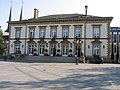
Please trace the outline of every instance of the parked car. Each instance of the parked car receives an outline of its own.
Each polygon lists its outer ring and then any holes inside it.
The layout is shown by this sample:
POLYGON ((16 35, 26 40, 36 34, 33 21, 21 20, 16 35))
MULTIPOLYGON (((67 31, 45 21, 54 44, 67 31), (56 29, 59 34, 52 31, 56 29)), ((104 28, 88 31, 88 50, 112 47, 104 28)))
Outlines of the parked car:
POLYGON ((98 55, 94 55, 93 58, 94 56, 95 63, 99 64, 102 63, 103 65, 103 58, 98 55))

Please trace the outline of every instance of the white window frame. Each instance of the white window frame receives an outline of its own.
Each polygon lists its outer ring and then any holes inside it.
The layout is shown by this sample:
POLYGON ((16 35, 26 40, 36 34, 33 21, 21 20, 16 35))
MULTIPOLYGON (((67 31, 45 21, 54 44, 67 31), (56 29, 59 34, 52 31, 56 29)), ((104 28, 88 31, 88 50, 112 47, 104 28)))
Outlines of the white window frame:
POLYGON ((67 27, 65 28, 63 28, 63 37, 66 37, 64 38, 68 37, 69 33, 69 28, 67 27))
POLYGON ((93 37, 96 38, 100 38, 100 26, 94 26, 93 29, 93 37))
POLYGON ((32 55, 34 50, 34 44, 29 44, 28 47, 28 54, 32 55))
POLYGON ((101 55, 100 52, 101 54, 101 50, 100 45, 96 44, 94 45, 93 46, 93 55, 101 55))
POLYGON ((16 38, 20 38, 21 34, 21 30, 16 30, 16 38))
POLYGON ((75 28, 75 31, 76 35, 74 36, 79 37, 81 36, 81 28, 77 28, 79 27, 75 28))
POLYGON ((40 33, 40 37, 44 38, 45 36, 45 30, 43 29, 41 29, 40 33))
POLYGON ((52 27, 52 34, 51 32, 52 36, 52 37, 56 38, 57 34, 57 28, 56 27, 52 27))
POLYGON ((29 30, 30 34, 29 33, 30 36, 28 37, 33 38, 34 38, 35 30, 34 28, 30 28, 30 32, 29 30))

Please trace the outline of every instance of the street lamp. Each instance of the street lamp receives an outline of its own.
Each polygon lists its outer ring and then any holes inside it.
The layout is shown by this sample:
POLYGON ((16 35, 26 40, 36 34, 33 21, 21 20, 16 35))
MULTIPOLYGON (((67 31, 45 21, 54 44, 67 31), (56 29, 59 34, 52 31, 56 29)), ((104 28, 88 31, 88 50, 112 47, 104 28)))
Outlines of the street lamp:
POLYGON ((80 44, 83 42, 79 39, 75 39, 74 41, 75 45, 79 48, 77 48, 77 55, 75 55, 76 59, 76 65, 78 65, 78 60, 81 55, 81 49, 78 47, 79 45, 80 44))
POLYGON ((117 50, 116 59, 116 63, 118 63, 119 57, 119 46, 118 35, 118 30, 117 33, 117 50))

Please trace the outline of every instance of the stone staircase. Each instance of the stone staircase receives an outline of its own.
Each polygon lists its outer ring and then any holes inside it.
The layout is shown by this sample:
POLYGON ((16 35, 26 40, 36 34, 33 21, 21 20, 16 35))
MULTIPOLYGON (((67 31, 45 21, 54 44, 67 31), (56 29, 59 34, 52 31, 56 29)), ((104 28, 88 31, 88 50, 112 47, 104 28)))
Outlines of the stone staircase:
POLYGON ((23 57, 23 58, 19 60, 19 59, 16 61, 27 62, 34 63, 35 62, 36 63, 38 62, 43 63, 41 62, 46 63, 75 63, 75 59, 76 61, 75 57, 64 57, 50 56, 27 56, 23 57))

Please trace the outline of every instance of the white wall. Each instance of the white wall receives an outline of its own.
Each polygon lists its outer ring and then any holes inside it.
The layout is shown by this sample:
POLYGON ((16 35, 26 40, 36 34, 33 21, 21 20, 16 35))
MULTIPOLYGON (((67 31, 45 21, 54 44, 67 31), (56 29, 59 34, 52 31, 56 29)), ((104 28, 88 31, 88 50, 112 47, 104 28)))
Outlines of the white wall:
MULTIPOLYGON (((69 38, 74 38, 74 30, 74 25, 82 25, 82 38, 84 38, 84 24, 82 23, 76 23, 72 24, 39 24, 41 25, 37 24, 28 24, 27 27, 27 38, 29 38, 29 27, 31 26, 35 26, 35 38, 39 38, 39 30, 39 26, 46 26, 46 38, 50 38, 50 26, 58 25, 57 30, 57 38, 62 38, 62 29, 62 25, 70 25, 69 30, 69 38)), ((93 28, 92 24, 101 24, 101 37, 103 38, 107 38, 107 27, 108 29, 107 23, 87 23, 86 26, 86 37, 89 38, 93 38, 93 28)), ((14 26, 16 25, 12 26, 11 31, 10 39, 11 38, 15 38, 15 27, 22 27, 21 32, 21 38, 25 38, 26 32, 25 34, 26 30, 26 25, 14 26)), ((107 56, 107 47, 108 43, 107 40, 101 39, 103 40, 99 40, 102 42, 101 45, 101 56, 107 56), (105 45, 105 49, 103 49, 103 45, 105 45)), ((86 55, 88 56, 92 56, 92 44, 91 42, 95 40, 93 39, 89 39, 91 40, 86 40, 86 55), (88 44, 91 47, 89 48, 88 49, 88 44)), ((10 53, 14 53, 14 44, 13 42, 16 40, 11 40, 10 42, 10 53), (13 44, 13 47, 11 47, 12 43, 13 44)), ((25 45, 25 40, 19 40, 21 41, 21 53, 24 53, 25 45), (24 47, 22 47, 23 44, 24 47)), ((84 39, 82 39, 83 43, 82 44, 82 50, 84 54, 84 39)), ((26 54, 28 51, 28 43, 26 43, 26 54)), ((38 40, 34 40, 37 44, 37 48, 38 50, 38 45, 37 41, 39 41, 39 39, 38 40)), ((60 41, 62 41, 62 39, 60 40, 61 39, 57 39, 57 40, 60 44, 60 41)), ((69 41, 72 42, 73 42, 74 39, 72 40, 69 41)), ((47 44, 49 41, 49 40, 45 40, 47 41, 47 44)), ((74 49, 74 44, 72 44, 73 46, 74 49)), ((49 43, 48 45, 48 49, 49 47, 49 43)), ((26 42, 29 41, 28 39, 26 42)), ((61 50, 61 47, 60 48, 61 50)))

